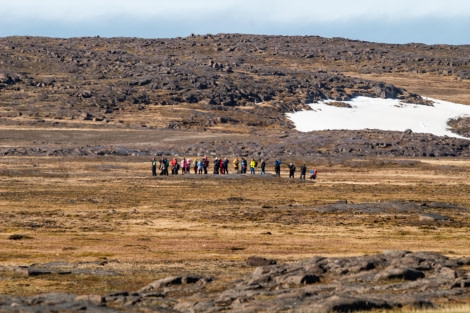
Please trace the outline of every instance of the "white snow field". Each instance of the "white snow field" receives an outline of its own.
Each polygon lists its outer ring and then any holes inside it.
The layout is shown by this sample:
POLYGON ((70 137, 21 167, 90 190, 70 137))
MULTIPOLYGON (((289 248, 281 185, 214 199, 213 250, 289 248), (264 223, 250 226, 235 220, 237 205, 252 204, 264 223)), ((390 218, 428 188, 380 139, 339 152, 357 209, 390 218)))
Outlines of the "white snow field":
POLYGON ((304 132, 323 130, 349 130, 376 129, 390 131, 404 131, 410 128, 413 132, 420 133, 430 133, 439 136, 445 136, 469 139, 458 135, 448 130, 447 121, 452 118, 463 117, 470 117, 470 106, 428 98, 425 98, 434 102, 433 106, 429 106, 403 103, 397 99, 388 99, 361 97, 357 97, 350 101, 340 101, 349 104, 353 107, 351 108, 338 107, 326 104, 335 100, 328 100, 316 103, 310 104, 311 110, 305 110, 293 113, 286 114, 293 122, 297 130, 304 132))

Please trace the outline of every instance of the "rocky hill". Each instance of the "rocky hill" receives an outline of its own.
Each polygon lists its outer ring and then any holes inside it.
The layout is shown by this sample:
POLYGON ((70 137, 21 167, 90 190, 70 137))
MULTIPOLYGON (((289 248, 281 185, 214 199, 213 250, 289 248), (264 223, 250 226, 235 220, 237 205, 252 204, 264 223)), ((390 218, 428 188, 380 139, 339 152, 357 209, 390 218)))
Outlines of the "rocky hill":
MULTIPOLYGON (((374 130, 354 131, 330 131, 302 134, 292 130, 293 125, 284 113, 308 108, 306 104, 325 99, 348 100, 356 96, 395 98, 422 105, 433 105, 419 95, 380 79, 396 80, 412 78, 427 90, 437 89, 427 81, 445 82, 446 92, 467 93, 470 75, 470 46, 458 46, 410 44, 404 45, 382 44, 335 38, 238 35, 219 34, 168 39, 108 38, 76 38, 66 39, 31 37, 14 37, 0 38, 0 121, 3 127, 15 130, 15 135, 7 135, 0 154, 17 155, 105 155, 110 154, 137 155, 160 154, 177 155, 234 154, 265 157, 325 157, 378 156, 466 156, 470 154, 469 141, 423 134, 383 132, 374 130), (127 144, 116 142, 109 136, 91 145, 89 134, 80 140, 70 135, 63 140, 44 140, 43 135, 22 133, 18 129, 95 130, 149 130, 145 139, 127 144), (162 138, 162 130, 220 134, 242 134, 250 135, 242 140, 236 138, 193 141, 161 144, 161 140, 149 141, 149 137, 162 138), (27 145, 19 144, 23 138, 27 145)), ((470 118, 463 117, 449 122, 449 127, 459 134, 470 138, 470 118)), ((165 132, 166 139, 188 135, 165 132)), ((122 139, 124 134, 112 133, 122 139)))
POLYGON ((92 121, 108 125, 129 125, 129 115, 144 116, 139 123, 149 127, 190 128, 210 128, 222 123, 238 128, 243 125, 264 127, 285 128, 293 127, 281 113, 305 108, 305 104, 324 99, 347 100, 359 95, 373 97, 402 99, 412 103, 429 104, 416 94, 382 81, 368 80, 344 73, 386 73, 428 73, 439 76, 451 76, 461 80, 470 79, 469 46, 428 46, 419 44, 397 45, 372 43, 335 38, 237 35, 221 34, 170 39, 104 38, 83 38, 61 39, 33 37, 9 37, 0 39, 0 116, 3 125, 75 125, 79 122, 92 121))

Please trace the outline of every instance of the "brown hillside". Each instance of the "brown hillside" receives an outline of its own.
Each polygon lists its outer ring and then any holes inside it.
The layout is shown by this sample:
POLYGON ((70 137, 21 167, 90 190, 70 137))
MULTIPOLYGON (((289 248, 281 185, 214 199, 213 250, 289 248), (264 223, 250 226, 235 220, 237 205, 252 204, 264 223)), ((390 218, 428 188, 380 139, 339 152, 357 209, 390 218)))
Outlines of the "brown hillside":
POLYGON ((341 101, 359 95, 405 99, 412 102, 425 103, 419 95, 470 104, 469 88, 470 66, 468 59, 470 46, 429 46, 417 44, 400 45, 380 44, 335 38, 234 35, 221 34, 170 39, 102 38, 83 38, 61 39, 30 37, 9 37, 0 39, 0 93, 0 117, 3 125, 80 127, 84 124, 111 127, 151 127, 223 129, 242 131, 247 127, 290 128, 290 124, 281 113, 304 108, 305 104, 325 98, 341 101))

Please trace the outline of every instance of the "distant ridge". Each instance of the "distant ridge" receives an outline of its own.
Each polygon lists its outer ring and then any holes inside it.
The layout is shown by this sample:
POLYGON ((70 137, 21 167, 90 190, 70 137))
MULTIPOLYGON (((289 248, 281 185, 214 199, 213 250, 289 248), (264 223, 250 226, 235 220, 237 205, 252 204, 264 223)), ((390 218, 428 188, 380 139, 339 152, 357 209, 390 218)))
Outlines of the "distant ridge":
POLYGON ((90 37, 65 39, 38 37, 14 37, 0 38, 0 57, 3 63, 0 74, 0 89, 2 97, 0 104, 1 120, 4 125, 66 125, 91 122, 113 127, 121 127, 132 124, 131 119, 140 119, 139 124, 149 127, 194 128, 232 127, 237 129, 242 125, 252 127, 291 128, 293 124, 281 114, 307 108, 306 104, 326 99, 346 101, 358 96, 400 99, 411 103, 428 104, 420 95, 380 80, 360 78, 366 75, 427 75, 464 80, 470 79, 470 46, 458 46, 411 44, 382 44, 338 38, 324 38, 316 36, 273 36, 230 34, 218 34, 169 39, 111 38, 90 37))

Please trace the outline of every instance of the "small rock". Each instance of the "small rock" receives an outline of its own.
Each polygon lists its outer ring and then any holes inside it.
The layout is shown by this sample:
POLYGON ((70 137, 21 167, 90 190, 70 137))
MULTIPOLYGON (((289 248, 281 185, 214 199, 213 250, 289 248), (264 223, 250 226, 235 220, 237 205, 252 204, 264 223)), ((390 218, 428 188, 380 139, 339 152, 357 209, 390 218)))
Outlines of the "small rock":
POLYGON ((416 280, 420 278, 424 278, 425 276, 423 272, 414 269, 408 268, 404 268, 388 267, 390 268, 386 268, 383 272, 378 273, 375 277, 376 280, 391 279, 397 279, 412 280, 412 281, 416 280))
POLYGON ((449 218, 438 214, 432 213, 421 213, 419 216, 419 221, 430 221, 428 222, 442 221, 449 220, 449 218))
POLYGON ((274 260, 256 256, 251 256, 247 258, 246 262, 248 266, 252 266, 257 267, 263 266, 274 265, 278 263, 274 260))
POLYGON ((75 301, 83 301, 90 302, 95 304, 99 304, 103 303, 103 297, 100 295, 80 295, 75 298, 75 301))

